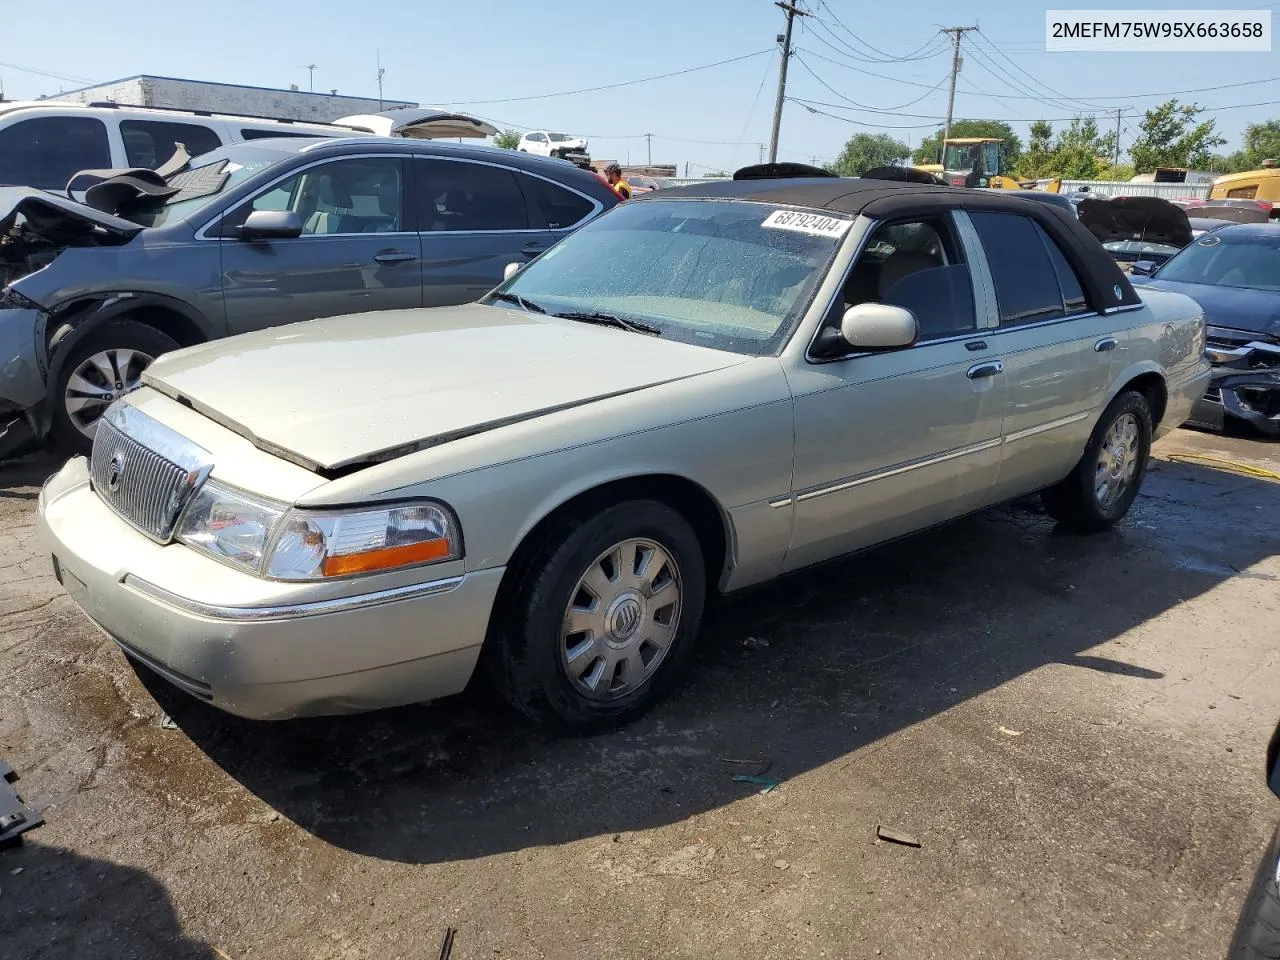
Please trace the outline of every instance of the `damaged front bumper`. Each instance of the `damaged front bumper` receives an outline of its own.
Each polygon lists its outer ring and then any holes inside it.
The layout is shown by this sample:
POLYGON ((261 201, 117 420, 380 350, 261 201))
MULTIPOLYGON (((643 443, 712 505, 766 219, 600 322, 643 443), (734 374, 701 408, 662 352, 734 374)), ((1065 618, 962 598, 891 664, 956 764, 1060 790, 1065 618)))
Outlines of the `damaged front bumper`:
POLYGON ((1219 431, 1223 429, 1230 418, 1242 421, 1267 436, 1280 438, 1280 344, 1254 340, 1240 342, 1240 337, 1218 338, 1211 332, 1206 354, 1214 366, 1207 393, 1194 405, 1188 425, 1219 431))
POLYGON ((39 419, 46 393, 46 383, 37 343, 41 315, 39 309, 22 307, 0 308, 0 460, 22 452, 32 444, 43 431, 39 419))

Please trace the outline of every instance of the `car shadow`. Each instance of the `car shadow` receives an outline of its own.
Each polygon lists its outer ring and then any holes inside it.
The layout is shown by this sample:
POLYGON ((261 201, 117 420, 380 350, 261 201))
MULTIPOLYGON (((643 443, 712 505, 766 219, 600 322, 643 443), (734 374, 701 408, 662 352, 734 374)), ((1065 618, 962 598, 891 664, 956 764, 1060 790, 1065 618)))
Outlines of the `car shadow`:
POLYGON ((42 451, 10 460, 0 461, 0 499, 27 500, 35 500, 38 496, 39 489, 46 479, 59 469, 66 459, 49 452, 42 451))
POLYGON ((1140 499, 1120 529, 1096 537, 1071 537, 1053 526, 1034 501, 1008 505, 843 561, 792 576, 725 602, 709 616, 690 678, 676 693, 635 724, 588 739, 554 739, 530 730, 497 706, 482 687, 447 701, 357 716, 263 724, 229 717, 150 677, 147 686, 187 735, 233 778, 298 825, 328 843, 360 854, 404 862, 450 861, 660 826, 733 802, 760 788, 731 779, 744 769, 721 758, 770 760, 770 775, 785 782, 1040 667, 1064 664, 1144 682, 1162 677, 1158 670, 1085 653, 1280 551, 1280 529, 1258 525, 1259 510, 1273 517, 1280 486, 1196 465, 1155 461, 1140 499))
POLYGON ((7 958, 134 957, 150 956, 200 960, 215 960, 224 956, 208 944, 185 937, 169 893, 161 882, 143 870, 86 856, 28 838, 21 846, 0 853, 4 905, 0 912, 0 954, 7 958))

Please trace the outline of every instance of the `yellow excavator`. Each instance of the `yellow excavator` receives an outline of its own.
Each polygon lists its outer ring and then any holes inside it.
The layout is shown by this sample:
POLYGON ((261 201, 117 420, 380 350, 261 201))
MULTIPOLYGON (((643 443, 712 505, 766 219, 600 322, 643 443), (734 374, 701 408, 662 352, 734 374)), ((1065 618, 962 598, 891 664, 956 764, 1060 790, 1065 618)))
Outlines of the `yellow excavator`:
POLYGON ((1007 174, 1003 168, 1001 149, 1002 140, 998 138, 971 137, 967 138, 947 138, 944 142, 942 163, 917 165, 915 169, 932 174, 951 186, 998 189, 1034 189, 1057 193, 1061 190, 1061 177, 1042 180, 1021 181, 1007 174))

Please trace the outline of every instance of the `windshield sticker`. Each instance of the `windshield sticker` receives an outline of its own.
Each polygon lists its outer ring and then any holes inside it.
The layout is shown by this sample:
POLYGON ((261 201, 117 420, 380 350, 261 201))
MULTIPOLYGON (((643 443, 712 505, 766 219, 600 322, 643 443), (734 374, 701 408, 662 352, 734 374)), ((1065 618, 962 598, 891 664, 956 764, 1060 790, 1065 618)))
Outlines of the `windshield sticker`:
POLYGON ((793 231, 815 236, 837 237, 844 236, 853 221, 824 215, 784 210, 776 210, 760 225, 765 228, 793 231))

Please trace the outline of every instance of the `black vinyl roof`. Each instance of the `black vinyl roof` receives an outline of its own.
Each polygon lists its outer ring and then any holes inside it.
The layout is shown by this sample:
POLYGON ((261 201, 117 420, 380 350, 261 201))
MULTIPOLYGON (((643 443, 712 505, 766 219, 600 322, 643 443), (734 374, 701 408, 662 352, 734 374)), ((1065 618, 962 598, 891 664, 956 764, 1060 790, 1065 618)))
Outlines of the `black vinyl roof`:
POLYGON ((1016 214, 1036 220, 1058 243, 1075 266, 1095 308, 1102 309, 1141 304, 1138 294, 1112 257, 1070 211, 1054 203, 1030 203, 1020 197, 1021 191, 984 190, 872 179, 815 177, 766 180, 724 181, 666 189, 645 195, 632 202, 666 202, 683 199, 725 199, 803 207, 851 216, 862 215, 878 220, 935 214, 948 210, 1016 214))

